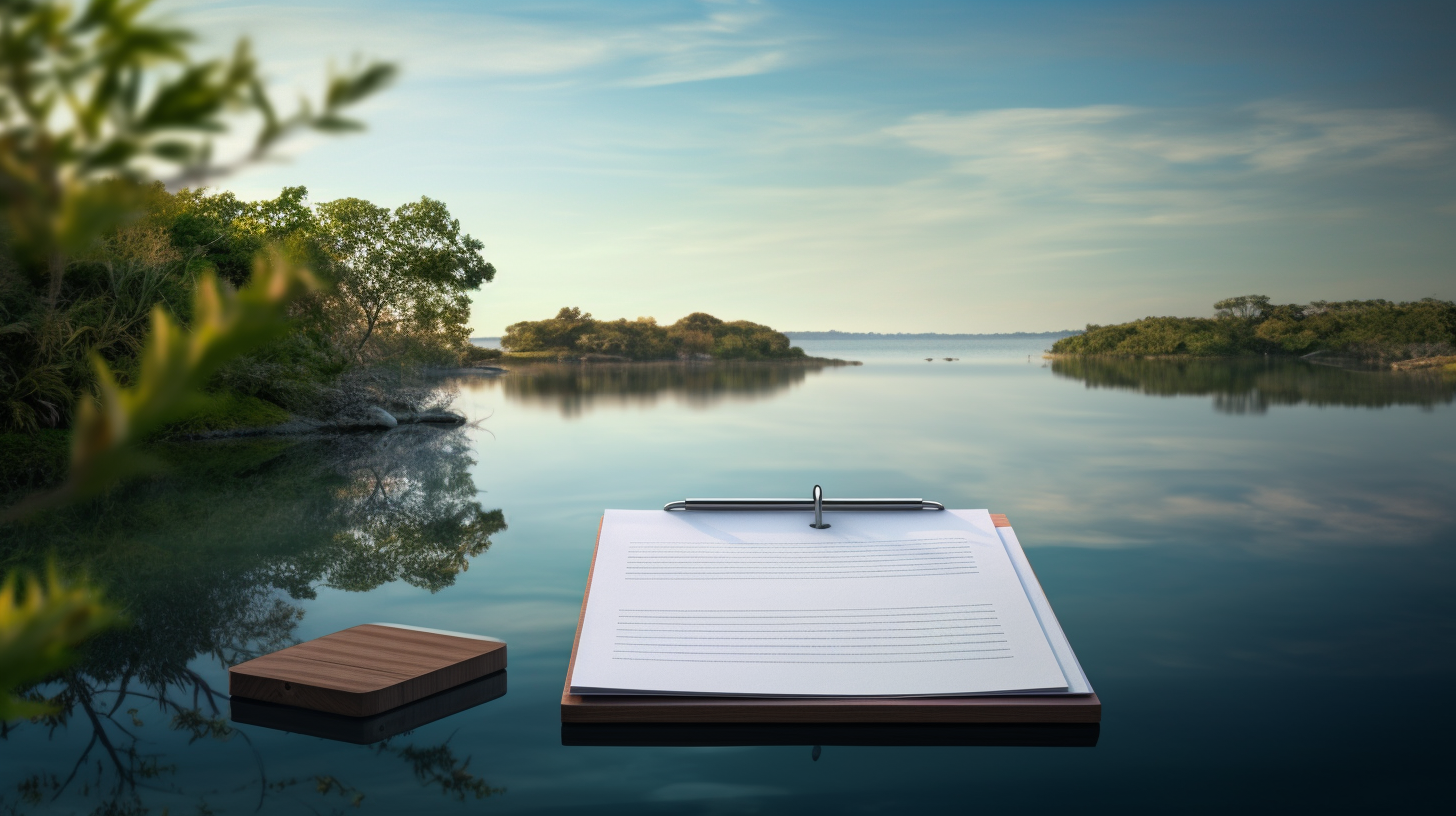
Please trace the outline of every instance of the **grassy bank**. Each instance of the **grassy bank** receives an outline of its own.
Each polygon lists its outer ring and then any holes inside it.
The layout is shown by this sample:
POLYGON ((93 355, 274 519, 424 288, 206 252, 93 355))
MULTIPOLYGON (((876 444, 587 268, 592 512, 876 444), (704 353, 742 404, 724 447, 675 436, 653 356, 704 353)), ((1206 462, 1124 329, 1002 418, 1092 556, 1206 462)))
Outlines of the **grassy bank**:
MULTIPOLYGON (((0 432, 0 506, 6 505, 27 493, 56 486, 66 478, 70 462, 71 431, 67 429, 42 428, 31 431, 0 432)), ((185 419, 167 427, 151 441, 158 444, 174 437, 215 431, 272 426, 287 421, 291 415, 280 407, 255 397, 232 393, 225 393, 203 403, 185 419)))

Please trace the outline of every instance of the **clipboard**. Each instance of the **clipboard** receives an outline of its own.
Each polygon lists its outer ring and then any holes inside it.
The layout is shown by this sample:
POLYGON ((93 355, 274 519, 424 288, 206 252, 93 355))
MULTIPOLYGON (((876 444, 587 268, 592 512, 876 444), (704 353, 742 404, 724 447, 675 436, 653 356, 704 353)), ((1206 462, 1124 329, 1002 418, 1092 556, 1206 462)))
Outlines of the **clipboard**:
MULTIPOLYGON (((600 523, 561 699, 562 723, 685 723, 782 724, 881 723, 904 724, 964 723, 1035 723, 1080 724, 1101 723, 1101 704, 1097 695, 1005 695, 970 697, 870 698, 831 698, 827 699, 630 695, 573 695, 571 687, 604 519, 600 523)), ((944 510, 943 505, 918 499, 866 499, 824 500, 817 484, 811 501, 779 499, 694 499, 666 504, 664 511, 721 510, 733 509, 815 511, 817 523, 822 524, 822 509, 932 511, 944 510)), ((1012 527, 1004 514, 991 514, 995 527, 1012 527)), ((1033 573, 1028 591, 1042 592, 1033 573)))

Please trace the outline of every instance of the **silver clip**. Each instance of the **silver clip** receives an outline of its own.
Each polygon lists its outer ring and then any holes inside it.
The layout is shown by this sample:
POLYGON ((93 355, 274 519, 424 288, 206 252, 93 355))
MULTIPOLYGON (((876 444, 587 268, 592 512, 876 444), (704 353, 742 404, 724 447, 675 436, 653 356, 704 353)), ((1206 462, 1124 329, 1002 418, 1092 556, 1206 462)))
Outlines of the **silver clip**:
POLYGON ((813 528, 818 529, 828 529, 831 525, 823 522, 822 513, 822 487, 816 484, 813 489, 812 494, 814 509, 814 522, 809 525, 813 528))

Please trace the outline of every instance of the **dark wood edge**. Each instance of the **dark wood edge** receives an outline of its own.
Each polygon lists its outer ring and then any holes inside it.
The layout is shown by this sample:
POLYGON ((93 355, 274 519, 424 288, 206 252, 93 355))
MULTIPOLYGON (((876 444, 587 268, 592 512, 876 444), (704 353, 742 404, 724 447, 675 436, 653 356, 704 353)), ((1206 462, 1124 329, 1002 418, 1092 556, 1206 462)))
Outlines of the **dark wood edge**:
POLYGON ((682 723, 795 724, 871 723, 925 724, 944 723, 1100 723, 1101 701, 1094 695, 1070 697, 987 697, 883 699, 879 698, 839 698, 826 700, 658 697, 593 697, 585 702, 563 705, 563 723, 682 723))
POLYGON ((1101 703, 1097 695, 906 698, 765 699, 712 697, 571 695, 570 688, 604 522, 604 514, 598 529, 561 700, 562 723, 1050 723, 1101 723, 1101 703))
POLYGON ((561 703, 564 720, 569 706, 577 706, 583 703, 582 697, 570 694, 570 688, 588 601, 593 578, 596 558, 599 548, 601 531, 604 525, 605 515, 600 520, 586 583, 583 593, 583 598, 568 665, 561 703))

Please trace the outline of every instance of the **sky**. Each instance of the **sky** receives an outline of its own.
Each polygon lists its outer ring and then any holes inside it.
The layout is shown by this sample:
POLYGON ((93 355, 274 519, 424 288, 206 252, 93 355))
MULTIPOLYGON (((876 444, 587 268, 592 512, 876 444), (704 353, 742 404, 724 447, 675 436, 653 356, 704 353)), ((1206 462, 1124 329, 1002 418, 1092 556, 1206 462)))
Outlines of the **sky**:
POLYGON ((656 2, 320 2, 306 4, 172 3, 158 8, 204 35, 198 50, 222 54, 238 36, 249 35, 280 98, 321 86, 327 70, 361 57, 397 62, 401 80, 355 112, 368 128, 359 136, 299 138, 274 161, 217 182, 247 198, 274 197, 282 186, 305 185, 315 203, 351 195, 392 207, 425 196, 445 201, 499 272, 474 298, 473 334, 495 337, 509 324, 577 306, 601 318, 652 316, 667 323, 695 310, 791 330, 975 333, 1060 330, 1156 315, 1208 315, 1220 297, 1262 293, 1278 301, 1456 298, 1456 15, 1452 3, 656 2))

